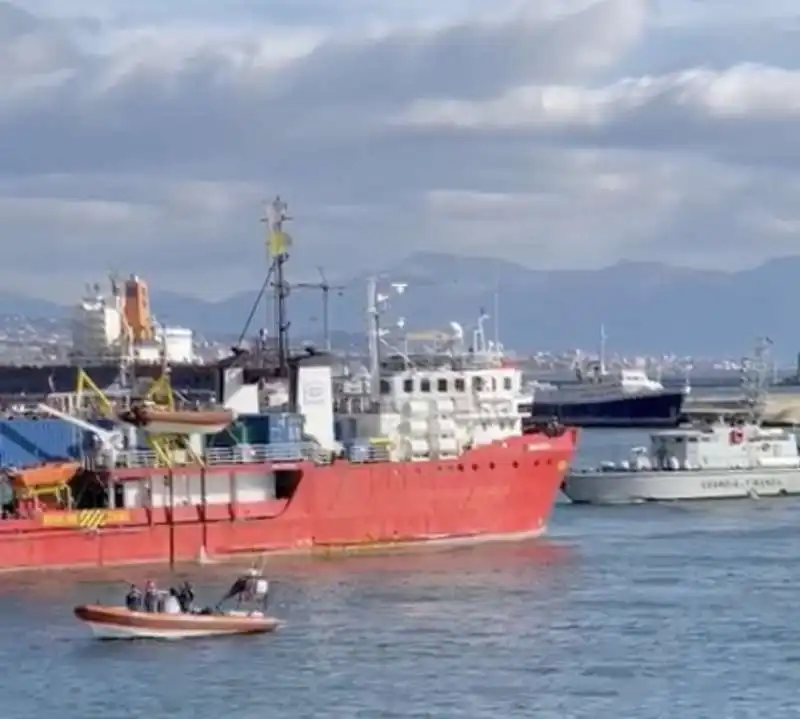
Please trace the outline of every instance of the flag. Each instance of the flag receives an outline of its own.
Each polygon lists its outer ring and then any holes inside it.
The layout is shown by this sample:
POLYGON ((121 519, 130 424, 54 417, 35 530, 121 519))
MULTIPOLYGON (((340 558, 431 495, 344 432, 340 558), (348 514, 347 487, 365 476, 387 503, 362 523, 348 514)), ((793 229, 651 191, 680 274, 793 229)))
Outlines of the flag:
POLYGON ((263 220, 268 223, 269 230, 268 241, 268 253, 272 258, 281 257, 287 253, 292 244, 292 239, 283 229, 285 221, 290 219, 287 214, 287 205, 278 195, 267 209, 266 216, 263 220))
POLYGON ((269 255, 274 258, 281 256, 286 254, 292 245, 292 239, 290 235, 281 229, 272 229, 269 236, 268 247, 269 255))

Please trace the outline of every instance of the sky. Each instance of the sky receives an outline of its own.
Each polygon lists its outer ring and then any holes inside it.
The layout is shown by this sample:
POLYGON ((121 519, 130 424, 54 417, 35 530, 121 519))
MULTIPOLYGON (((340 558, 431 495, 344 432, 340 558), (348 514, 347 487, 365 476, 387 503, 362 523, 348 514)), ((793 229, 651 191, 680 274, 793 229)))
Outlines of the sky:
POLYGON ((278 193, 288 202, 293 238, 292 270, 297 278, 313 277, 318 265, 333 279, 389 265, 418 250, 496 257, 534 268, 598 268, 626 259, 735 270, 800 251, 800 8, 795 0, 493 0, 181 0, 69 0, 0 1, 0 225, 4 238, 0 261, 0 287, 56 301, 76 300, 85 282, 101 281, 108 272, 139 273, 159 288, 214 299, 259 286, 266 270, 263 224, 264 204, 278 193))

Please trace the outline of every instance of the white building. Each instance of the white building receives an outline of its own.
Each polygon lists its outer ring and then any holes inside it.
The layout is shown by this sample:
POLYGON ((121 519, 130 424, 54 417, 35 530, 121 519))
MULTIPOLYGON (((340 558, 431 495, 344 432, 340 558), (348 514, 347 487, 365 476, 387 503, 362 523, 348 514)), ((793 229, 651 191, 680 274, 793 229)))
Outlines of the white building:
POLYGON ((106 298, 101 295, 99 286, 94 286, 74 308, 72 320, 72 355, 76 361, 92 363, 118 356, 123 337, 123 318, 118 297, 106 298))
POLYGON ((72 324, 72 362, 86 365, 117 360, 126 353, 140 363, 159 363, 165 358, 168 363, 190 363, 195 361, 192 329, 180 327, 161 326, 150 316, 145 284, 137 278, 131 278, 126 284, 126 292, 120 292, 117 284, 113 283, 111 296, 103 296, 98 285, 88 289, 86 294, 74 309, 72 324))

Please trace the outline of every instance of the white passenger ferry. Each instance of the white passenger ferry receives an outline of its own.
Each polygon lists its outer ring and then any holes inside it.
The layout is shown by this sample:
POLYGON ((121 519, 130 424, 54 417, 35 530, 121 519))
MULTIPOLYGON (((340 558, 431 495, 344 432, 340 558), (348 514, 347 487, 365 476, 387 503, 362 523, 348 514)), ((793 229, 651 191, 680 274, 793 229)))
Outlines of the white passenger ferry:
POLYGON ((684 500, 738 498, 800 494, 800 455, 795 434, 784 430, 764 428, 752 423, 733 426, 719 423, 712 425, 656 432, 651 435, 651 447, 633 447, 628 459, 619 463, 605 462, 595 469, 571 471, 561 489, 573 503, 610 504, 684 500))

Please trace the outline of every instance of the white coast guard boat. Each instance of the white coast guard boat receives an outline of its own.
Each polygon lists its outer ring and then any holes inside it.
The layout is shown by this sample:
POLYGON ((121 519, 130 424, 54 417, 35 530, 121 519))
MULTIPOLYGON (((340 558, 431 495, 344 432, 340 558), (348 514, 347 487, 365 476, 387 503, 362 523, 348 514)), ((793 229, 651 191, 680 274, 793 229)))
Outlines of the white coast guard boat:
POLYGON ((777 429, 767 429, 753 423, 732 426, 722 423, 656 432, 651 435, 651 446, 633 448, 628 459, 620 463, 606 462, 594 469, 570 471, 562 487, 564 493, 573 503, 610 504, 684 500, 738 498, 800 494, 800 454, 795 433, 777 429))

